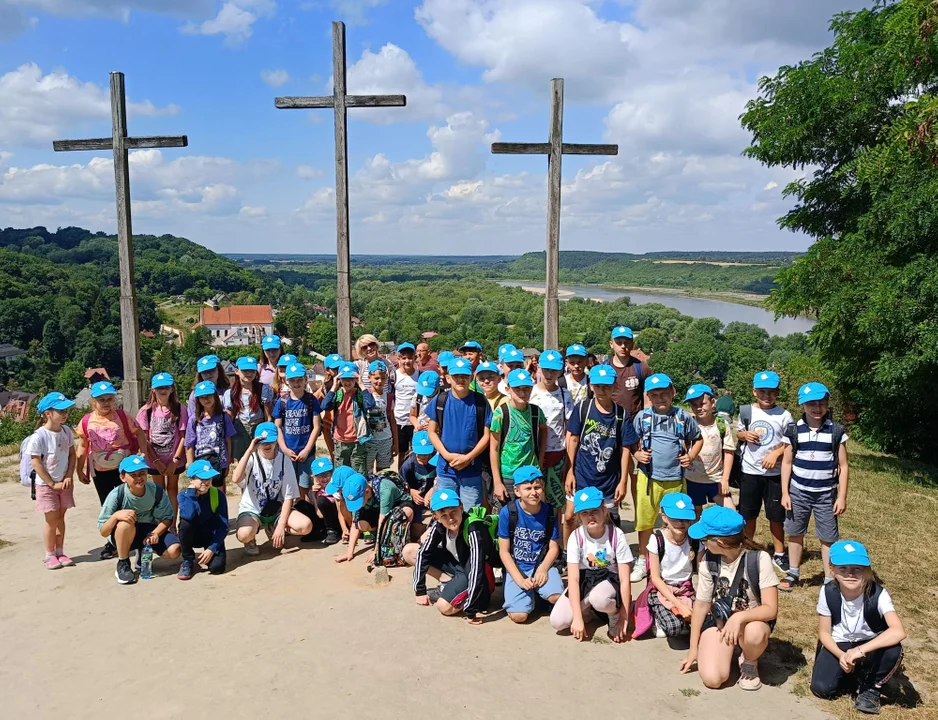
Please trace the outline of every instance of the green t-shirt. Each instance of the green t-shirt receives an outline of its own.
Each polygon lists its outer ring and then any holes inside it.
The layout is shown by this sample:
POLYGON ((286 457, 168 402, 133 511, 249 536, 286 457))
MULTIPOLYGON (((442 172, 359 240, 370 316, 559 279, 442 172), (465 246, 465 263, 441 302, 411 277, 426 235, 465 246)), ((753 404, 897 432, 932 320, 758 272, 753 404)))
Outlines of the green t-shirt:
POLYGON ((136 523, 141 524, 156 524, 165 520, 172 521, 175 515, 168 495, 165 491, 160 504, 154 508, 158 486, 151 481, 147 481, 144 494, 138 497, 132 493, 128 487, 122 485, 124 498, 122 506, 118 508, 118 496, 122 487, 114 488, 107 496, 102 506, 98 520, 98 528, 102 527, 107 520, 118 510, 127 509, 133 510, 137 516, 136 523))
MULTIPOLYGON (((510 412, 510 421, 507 435, 499 453, 501 474, 503 479, 512 479, 515 471, 519 468, 526 465, 539 465, 535 449, 534 438, 531 426, 530 406, 522 412, 514 408, 508 403, 504 403, 493 415, 490 428, 494 442, 499 442, 503 419, 505 412, 510 412)), ((542 411, 538 407, 537 412, 537 422, 538 428, 547 422, 542 411)))
POLYGON ((398 505, 404 496, 403 491, 393 482, 389 480, 382 480, 380 484, 380 502, 379 513, 382 515, 388 515, 394 507, 398 505))

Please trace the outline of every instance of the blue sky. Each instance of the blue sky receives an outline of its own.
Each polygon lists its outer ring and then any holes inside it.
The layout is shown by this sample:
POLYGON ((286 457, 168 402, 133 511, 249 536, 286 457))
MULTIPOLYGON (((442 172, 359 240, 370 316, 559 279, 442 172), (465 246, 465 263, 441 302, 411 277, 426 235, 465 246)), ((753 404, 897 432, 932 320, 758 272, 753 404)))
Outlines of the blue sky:
POLYGON ((830 42, 827 26, 831 14, 865 5, 858 0, 801 0, 778 3, 751 0, 0 0, 0 226, 71 225, 114 231, 113 170, 108 153, 53 153, 52 139, 110 135, 108 72, 126 73, 131 135, 188 134, 190 147, 131 154, 135 233, 179 234, 221 252, 333 253, 335 228, 332 112, 274 109, 274 96, 331 93, 331 20, 346 21, 350 93, 406 93, 409 107, 352 111, 349 132, 352 253, 507 254, 543 249, 546 228, 546 157, 491 156, 488 145, 497 140, 544 142, 547 138, 550 78, 566 78, 564 137, 569 142, 619 143, 617 158, 565 158, 562 248, 616 251, 805 249, 809 239, 778 230, 774 222, 789 206, 780 191, 798 172, 764 168, 740 155, 749 140, 737 121, 760 76, 809 56, 830 42))

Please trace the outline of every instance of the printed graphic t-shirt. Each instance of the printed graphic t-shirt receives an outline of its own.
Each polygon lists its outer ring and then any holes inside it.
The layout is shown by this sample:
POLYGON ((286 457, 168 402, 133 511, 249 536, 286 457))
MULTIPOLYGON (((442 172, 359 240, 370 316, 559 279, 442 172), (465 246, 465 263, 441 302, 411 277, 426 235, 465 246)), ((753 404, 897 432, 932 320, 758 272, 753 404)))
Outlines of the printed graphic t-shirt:
POLYGON ((559 387, 552 392, 536 387, 532 391, 530 402, 536 405, 543 411, 548 428, 546 452, 559 452, 565 450, 565 440, 567 421, 574 410, 574 402, 572 392, 559 387))
POLYGON ((500 452, 500 469, 503 480, 513 478, 514 472, 519 468, 526 465, 539 465, 537 456, 535 452, 533 432, 539 432, 539 428, 546 423, 544 414, 538 407, 537 414, 537 429, 531 429, 531 419, 530 406, 523 411, 518 410, 505 403, 493 414, 491 424, 492 442, 498 443, 505 413, 510 413, 510 418, 508 431, 500 452))
POLYGON ((312 409, 312 415, 304 400, 295 400, 290 396, 285 400, 279 400, 275 403, 272 415, 274 420, 283 419, 283 429, 284 441, 288 448, 297 453, 304 449, 312 433, 313 417, 320 414, 320 406, 318 400, 312 395, 306 392, 305 397, 312 409))
POLYGON ((151 410, 149 422, 147 418, 147 407, 141 408, 136 417, 137 425, 147 434, 151 446, 158 459, 164 464, 172 459, 180 440, 184 436, 188 420, 188 411, 184 406, 180 406, 180 413, 177 423, 173 422, 170 409, 157 406, 151 410))
MULTIPOLYGON (((104 471, 116 469, 122 459, 130 454, 128 450, 130 441, 125 432, 117 409, 113 409, 109 416, 103 416, 93 412, 88 415, 87 430, 87 439, 90 445, 91 464, 95 470, 104 471)), ((126 418, 129 431, 134 434, 138 427, 133 418, 128 414, 126 418)), ((80 422, 76 430, 79 437, 86 437, 80 422)))
POLYGON ((701 451, 691 467, 685 471, 685 477, 687 481, 701 483, 721 483, 724 467, 724 451, 734 452, 736 448, 736 441, 729 423, 726 424, 724 436, 721 438, 717 421, 708 426, 698 425, 704 441, 701 451))
MULTIPOLYGON (((553 508, 546 502, 542 502, 540 510, 534 515, 527 513, 518 501, 518 519, 512 542, 512 556, 520 571, 526 575, 530 575, 535 570, 537 560, 543 545, 551 540, 559 541, 558 525, 554 522, 551 538, 546 538, 546 526, 548 514, 554 512, 553 508)), ((507 505, 500 510, 497 531, 499 538, 507 542, 509 537, 509 509, 507 505)))
MULTIPOLYGON (((784 435, 786 428, 794 422, 790 413, 784 408, 776 406, 767 410, 762 409, 756 404, 752 404, 752 420, 748 429, 757 433, 760 439, 758 443, 746 442, 742 458, 742 471, 747 474, 771 476, 781 476, 782 461, 778 461, 774 469, 764 469, 760 463, 769 454, 785 442, 784 435)), ((741 420, 737 424, 737 431, 742 431, 746 429, 741 420)))
POLYGON ((592 401, 584 401, 589 403, 585 423, 581 423, 581 406, 577 405, 568 422, 568 432, 581 438, 575 459, 574 470, 578 490, 587 487, 596 487, 603 492, 605 498, 612 498, 620 478, 621 464, 621 447, 633 445, 638 440, 627 412, 621 423, 619 452, 616 452, 616 429, 617 419, 615 411, 608 414, 601 412, 592 401))

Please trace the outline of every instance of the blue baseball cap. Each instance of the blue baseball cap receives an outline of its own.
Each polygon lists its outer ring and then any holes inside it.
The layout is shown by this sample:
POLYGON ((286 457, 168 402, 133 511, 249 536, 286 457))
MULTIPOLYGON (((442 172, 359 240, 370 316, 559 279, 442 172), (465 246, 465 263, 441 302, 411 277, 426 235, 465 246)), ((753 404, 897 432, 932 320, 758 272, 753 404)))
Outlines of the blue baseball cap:
POLYGON ((254 438, 260 440, 262 444, 277 442, 278 436, 277 426, 272 422, 264 422, 257 425, 254 432, 254 438))
POLYGON ((175 381, 172 375, 168 373, 161 372, 153 376, 151 380, 151 388, 155 389, 160 388, 173 386, 175 381))
POLYGON ((504 353, 500 358, 500 361, 506 364, 517 363, 524 364, 524 355, 519 350, 512 348, 504 353))
POLYGON ((407 342, 403 342, 397 346, 397 352, 400 353, 404 351, 409 350, 415 352, 416 349, 413 343, 407 342))
POLYGON ((378 359, 371 362, 368 367, 368 373, 379 372, 383 372, 387 373, 387 366, 382 360, 378 359))
POLYGON ((477 375, 483 372, 491 372, 501 376, 501 371, 496 363, 489 361, 483 361, 477 366, 476 371, 476 375, 477 375))
POLYGON ((258 363, 256 358, 249 356, 240 356, 236 362, 236 367, 242 371, 257 371, 258 367, 258 363))
POLYGON ((341 366, 337 375, 338 379, 357 379, 358 375, 357 366, 348 362, 347 364, 341 366))
POLYGON ((435 453, 435 450, 430 439, 427 431, 419 431, 414 433, 412 441, 412 450, 417 455, 431 455, 435 453))
POLYGON ((424 397, 428 397, 434 394, 437 390, 439 386, 440 377, 435 371, 429 370, 421 373, 418 377, 416 388, 416 393, 424 397))
POLYGON ((545 350, 540 354, 538 363, 541 368, 551 370, 562 371, 564 367, 564 360, 559 351, 551 350, 545 350))
POLYGON ((430 459, 428 462, 428 464, 434 467, 437 467, 440 459, 439 453, 435 453, 430 459))
POLYGON ((274 335, 270 335, 263 338, 262 343, 262 350, 275 349, 279 349, 281 346, 281 337, 274 335))
POLYGON ((514 472, 513 481, 515 486, 535 481, 535 480, 543 478, 543 474, 538 467, 531 465, 527 465, 519 468, 514 472))
POLYGON ((101 382, 93 385, 91 389, 91 397, 96 398, 107 395, 116 395, 116 390, 111 382, 101 382))
POLYGON ((124 458, 119 465, 119 473, 133 473, 142 470, 149 470, 150 468, 145 458, 140 455, 132 455, 124 458))
POLYGON ((778 373, 767 370, 759 372, 754 375, 753 384, 753 389, 778 389, 780 385, 780 379, 778 373))
POLYGON ((871 565, 868 552, 865 546, 857 541, 851 540, 842 540, 833 544, 830 549, 830 561, 831 565, 840 566, 851 565, 867 567, 871 565))
POLYGON ((694 384, 689 387, 686 393, 684 401, 686 401, 708 395, 712 397, 715 397, 714 393, 711 387, 705 384, 694 384))
POLYGON ((311 466, 312 475, 320 475, 333 470, 334 466, 330 458, 326 457, 319 457, 314 460, 311 466))
POLYGON ((324 489, 324 492, 328 495, 334 495, 340 491, 346 479, 356 472, 349 466, 343 465, 338 467, 334 468, 331 479, 324 489))
POLYGON ((53 392, 44 396, 38 403, 38 411, 41 413, 51 409, 60 410, 66 410, 76 405, 63 394, 58 392, 53 392))
POLYGON ((616 327, 612 329, 611 337, 613 340, 619 338, 624 338, 633 339, 633 333, 632 329, 626 326, 620 326, 622 325, 616 327))
POLYGON ((194 396, 198 398, 199 397, 211 395, 216 393, 216 387, 214 383, 210 381, 202 381, 196 385, 194 392, 194 396))
POLYGON ((343 500, 348 510, 353 513, 359 511, 362 507, 364 503, 364 497, 367 484, 366 478, 361 473, 355 473, 344 480, 341 488, 343 500))
POLYGON ((449 363, 456 357, 452 352, 448 351, 443 351, 438 354, 437 361, 440 367, 444 368, 448 367, 449 363))
POLYGON ((292 364, 297 362, 297 358, 295 355, 287 353, 282 355, 278 360, 277 367, 286 367, 292 364))
POLYGON ((821 383, 817 382, 809 382, 800 387, 798 394, 798 398, 799 406, 811 401, 820 400, 830 395, 829 391, 827 387, 821 383))
POLYGON ((589 380, 591 385, 614 385, 617 376, 615 370, 611 365, 605 364, 601 364, 591 368, 589 372, 589 380))
POLYGON ((693 500, 687 495, 683 493, 669 493, 662 497, 660 508, 667 518, 678 520, 696 520, 696 513, 693 500))
POLYGON ((463 343, 460 347, 460 351, 467 350, 475 350, 482 353, 482 347, 480 343, 474 340, 470 340, 463 343))
POLYGON ((207 460, 195 460, 187 469, 186 476, 190 478, 195 478, 203 480, 209 480, 220 475, 207 460))
POLYGON ((509 373, 506 380, 508 387, 512 388, 527 387, 533 387, 534 383, 530 373, 522 369, 515 369, 509 373))
POLYGON ((577 512, 596 509, 602 506, 604 501, 603 493, 597 488, 591 486, 577 491, 574 497, 574 511, 577 512))
POLYGON ((586 357, 588 354, 587 350, 584 345, 577 343, 567 347, 566 354, 567 357, 576 356, 586 357))
POLYGON ((708 537, 726 537, 740 534, 745 526, 745 521, 742 515, 733 509, 720 506, 710 506, 704 510, 699 521, 688 527, 688 534, 691 538, 699 540, 708 537))
POLYGON ((324 361, 324 366, 328 369, 335 369, 341 366, 345 361, 342 356, 336 353, 334 353, 327 356, 324 361))
POLYGON ((461 502, 458 495, 455 491, 448 489, 439 489, 431 496, 430 507, 431 511, 437 511, 448 508, 461 506, 461 502))
POLYGON ((286 379, 305 378, 306 374, 306 369, 302 364, 296 363, 287 367, 285 374, 286 379))
POLYGON ((499 361, 503 361, 503 356, 512 350, 517 350, 516 346, 510 343, 506 343, 499 346, 498 351, 498 355, 499 361))
POLYGON ((447 370, 450 375, 472 375, 472 366, 470 362, 463 358, 454 358, 447 367, 447 370))
POLYGON ((219 359, 216 355, 207 355, 200 358, 197 363, 197 372, 204 372, 212 370, 218 367, 219 359))
POLYGON ((645 390, 646 392, 657 389, 663 389, 672 386, 672 382, 668 375, 661 373, 656 373, 648 377, 645 383, 645 390))

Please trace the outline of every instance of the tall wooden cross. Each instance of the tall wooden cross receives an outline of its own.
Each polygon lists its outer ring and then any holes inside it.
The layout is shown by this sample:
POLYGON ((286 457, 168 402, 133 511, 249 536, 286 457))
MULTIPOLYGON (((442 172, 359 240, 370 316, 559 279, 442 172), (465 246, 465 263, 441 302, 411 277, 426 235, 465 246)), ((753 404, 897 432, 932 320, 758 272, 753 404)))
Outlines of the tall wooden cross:
POLYGON ((551 80, 551 115, 548 143, 493 143, 491 149, 494 154, 547 154, 549 159, 547 240, 544 321, 544 349, 559 349, 559 304, 558 283, 561 205, 561 167, 563 154, 582 155, 618 155, 618 144, 576 144, 563 142, 562 134, 563 110, 563 78, 556 78, 551 80))
POLYGON ((116 191, 120 285, 120 307, 124 382, 122 386, 123 406, 135 413, 143 401, 143 382, 140 376, 140 348, 133 252, 128 150, 134 149, 188 147, 187 136, 128 137, 124 74, 113 71, 110 75, 110 90, 112 125, 112 137, 78 140, 64 140, 52 142, 55 151, 113 150, 116 191))
POLYGON ((335 154, 337 226, 337 314, 338 352, 345 358, 351 358, 352 343, 351 328, 349 215, 348 172, 347 109, 365 107, 406 107, 406 97, 402 95, 347 95, 346 35, 345 24, 340 21, 332 22, 334 93, 330 96, 298 97, 275 97, 275 106, 279 109, 315 109, 334 108, 335 126, 335 154))

